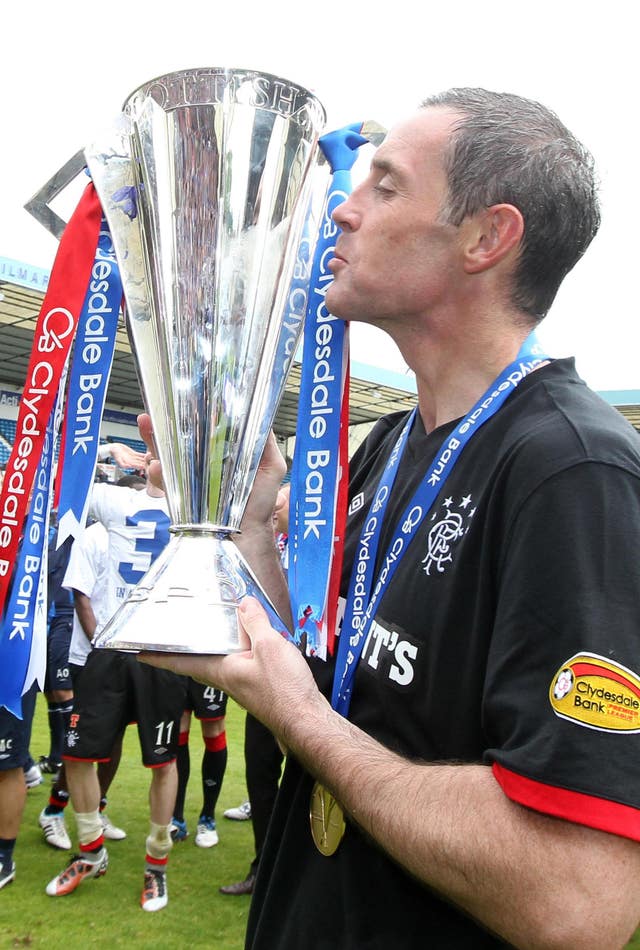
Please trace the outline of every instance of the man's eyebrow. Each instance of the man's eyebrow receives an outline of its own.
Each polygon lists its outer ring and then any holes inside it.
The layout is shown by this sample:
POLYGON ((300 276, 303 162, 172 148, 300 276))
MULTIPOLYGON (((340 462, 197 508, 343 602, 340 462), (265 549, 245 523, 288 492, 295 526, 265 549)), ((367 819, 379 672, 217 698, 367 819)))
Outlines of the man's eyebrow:
POLYGON ((407 177, 401 165, 389 158, 386 158, 384 155, 380 156, 374 155, 371 162, 371 169, 381 174, 389 174, 399 186, 406 182, 407 177))
POLYGON ((379 171, 386 172, 396 172, 396 168, 390 160, 374 155, 371 162, 371 167, 379 171))

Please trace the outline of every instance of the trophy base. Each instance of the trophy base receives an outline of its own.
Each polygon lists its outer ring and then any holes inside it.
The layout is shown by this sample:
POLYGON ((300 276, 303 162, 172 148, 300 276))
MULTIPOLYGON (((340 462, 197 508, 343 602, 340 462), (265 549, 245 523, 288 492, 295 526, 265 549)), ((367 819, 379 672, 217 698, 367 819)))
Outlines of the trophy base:
POLYGON ((130 652, 164 652, 198 654, 227 654, 241 652, 249 648, 249 642, 238 621, 237 610, 241 599, 247 595, 256 596, 266 607, 271 619, 279 619, 237 547, 228 537, 220 534, 178 533, 172 537, 167 546, 123 604, 93 641, 93 647, 130 652))

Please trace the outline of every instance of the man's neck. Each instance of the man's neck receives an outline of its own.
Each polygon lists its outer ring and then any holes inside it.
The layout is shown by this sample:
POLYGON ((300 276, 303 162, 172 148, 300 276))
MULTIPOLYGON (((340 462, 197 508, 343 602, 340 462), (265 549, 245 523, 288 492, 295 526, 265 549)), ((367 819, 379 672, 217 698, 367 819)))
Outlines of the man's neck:
POLYGON ((530 330, 523 326, 511 326, 500 333, 489 332, 461 335, 455 339, 449 336, 444 340, 425 339, 421 345, 414 338, 410 352, 406 352, 401 345, 402 353, 416 375, 419 409, 426 431, 430 431, 466 414, 487 390, 505 367, 515 359, 530 330))

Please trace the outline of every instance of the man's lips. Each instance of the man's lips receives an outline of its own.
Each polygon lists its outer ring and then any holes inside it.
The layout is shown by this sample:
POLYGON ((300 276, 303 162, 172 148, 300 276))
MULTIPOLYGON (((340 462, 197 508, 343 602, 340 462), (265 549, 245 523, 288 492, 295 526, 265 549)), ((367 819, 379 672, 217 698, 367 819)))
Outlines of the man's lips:
POLYGON ((333 257, 329 260, 328 265, 329 269, 333 271, 334 269, 339 267, 347 263, 346 257, 343 257, 341 253, 334 251, 333 257))

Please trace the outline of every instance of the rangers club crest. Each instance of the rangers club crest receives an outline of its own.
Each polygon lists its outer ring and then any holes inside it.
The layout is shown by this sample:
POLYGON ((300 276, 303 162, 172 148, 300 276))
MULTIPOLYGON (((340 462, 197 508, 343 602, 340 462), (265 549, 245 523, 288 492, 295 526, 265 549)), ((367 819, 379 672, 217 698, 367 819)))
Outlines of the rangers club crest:
POLYGON ((422 562, 424 572, 428 575, 435 573, 444 573, 452 561, 455 547, 469 528, 469 523, 476 510, 472 505, 472 495, 466 495, 457 502, 451 496, 445 499, 439 509, 433 513, 427 536, 427 552, 422 562))

